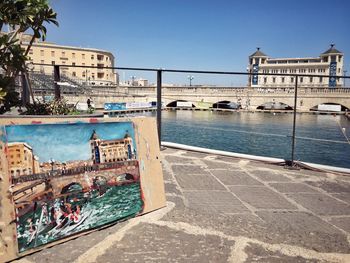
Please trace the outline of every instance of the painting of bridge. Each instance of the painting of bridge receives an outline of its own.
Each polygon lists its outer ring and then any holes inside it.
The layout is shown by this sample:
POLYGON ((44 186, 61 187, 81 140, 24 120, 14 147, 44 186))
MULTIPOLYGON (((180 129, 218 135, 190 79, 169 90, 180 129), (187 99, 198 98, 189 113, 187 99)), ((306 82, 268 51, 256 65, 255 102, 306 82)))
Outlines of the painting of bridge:
POLYGON ((139 165, 135 140, 133 122, 112 122, 106 123, 41 124, 25 125, 12 125, 4 126, 4 141, 7 147, 8 170, 12 184, 11 191, 16 213, 17 236, 18 250, 22 252, 69 236, 84 231, 92 229, 127 218, 135 216, 143 211, 144 203, 141 191, 139 165))

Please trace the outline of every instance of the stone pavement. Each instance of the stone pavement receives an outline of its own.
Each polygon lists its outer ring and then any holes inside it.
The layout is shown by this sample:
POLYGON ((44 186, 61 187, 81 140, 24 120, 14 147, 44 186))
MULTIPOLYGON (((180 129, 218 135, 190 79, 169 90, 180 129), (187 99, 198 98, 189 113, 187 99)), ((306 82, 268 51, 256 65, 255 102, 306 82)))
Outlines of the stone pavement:
POLYGON ((169 148, 162 152, 164 177, 168 203, 166 208, 126 221, 22 258, 17 262, 75 262, 79 263, 98 262, 350 262, 350 176, 345 176, 305 170, 295 171, 272 165, 240 159, 191 152, 169 148))

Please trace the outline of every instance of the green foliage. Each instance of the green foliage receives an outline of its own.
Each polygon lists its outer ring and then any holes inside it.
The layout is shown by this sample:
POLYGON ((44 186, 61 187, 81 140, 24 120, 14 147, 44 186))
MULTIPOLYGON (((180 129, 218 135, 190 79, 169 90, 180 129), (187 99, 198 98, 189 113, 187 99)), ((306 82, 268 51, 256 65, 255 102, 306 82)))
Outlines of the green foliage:
POLYGON ((26 105, 27 111, 23 113, 26 115, 64 115, 73 114, 77 111, 74 105, 71 105, 67 104, 66 100, 62 99, 58 100, 56 100, 49 102, 42 102, 38 101, 34 104, 30 104, 26 105))
POLYGON ((12 88, 14 85, 13 78, 4 76, 0 76, 0 91, 1 89, 0 98, 0 103, 1 101, 0 110, 0 114, 2 114, 10 110, 12 106, 19 106, 20 104, 19 96, 18 92, 16 92, 14 88, 12 88))
POLYGON ((46 23, 52 23, 58 26, 57 15, 49 5, 48 0, 0 0, 0 32, 6 24, 12 30, 8 33, 1 32, 0 37, 0 90, 6 95, 0 95, 0 102, 2 103, 0 113, 10 109, 11 106, 16 106, 18 101, 18 93, 14 92, 14 78, 22 71, 26 71, 26 63, 29 59, 27 56, 30 49, 35 39, 40 39, 45 40, 47 32, 47 28, 43 25, 46 23), (32 37, 28 45, 26 50, 21 47, 20 42, 20 38, 23 33, 31 33, 32 37))

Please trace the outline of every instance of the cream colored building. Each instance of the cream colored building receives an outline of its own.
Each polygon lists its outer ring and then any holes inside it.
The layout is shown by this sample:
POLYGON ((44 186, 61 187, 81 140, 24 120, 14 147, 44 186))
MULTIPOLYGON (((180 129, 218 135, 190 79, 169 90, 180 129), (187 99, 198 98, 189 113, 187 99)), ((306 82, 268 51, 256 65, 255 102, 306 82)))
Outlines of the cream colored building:
POLYGON ((266 73, 275 74, 296 74, 319 75, 325 76, 315 77, 311 76, 303 77, 299 77, 298 82, 298 86, 305 87, 322 87, 326 88, 339 87, 343 86, 343 78, 327 77, 326 76, 343 76, 343 70, 344 54, 336 49, 332 43, 330 48, 318 57, 292 58, 270 58, 258 48, 256 52, 249 56, 249 61, 248 72, 254 73, 249 77, 248 84, 252 87, 291 87, 295 85, 295 76, 273 76, 253 75, 256 73, 262 74, 266 73))
POLYGON ((11 176, 29 175, 31 174, 38 173, 40 168, 38 158, 34 156, 32 148, 28 144, 20 142, 7 143, 8 151, 8 168, 11 176))
MULTIPOLYGON (((60 68, 60 73, 74 79, 78 78, 82 81, 90 85, 109 85, 116 84, 116 75, 114 69, 105 69, 102 67, 114 67, 115 58, 111 52, 95 49, 58 45, 53 43, 37 41, 38 42, 33 43, 28 55, 33 63, 56 65, 62 65, 60 68), (68 65, 79 66, 91 66, 91 68, 75 67, 68 67, 68 65)), ((39 72, 47 74, 53 74, 53 67, 47 66, 34 65, 33 70, 39 72)), ((23 35, 21 39, 21 43, 24 48, 27 48, 31 35, 23 35)))

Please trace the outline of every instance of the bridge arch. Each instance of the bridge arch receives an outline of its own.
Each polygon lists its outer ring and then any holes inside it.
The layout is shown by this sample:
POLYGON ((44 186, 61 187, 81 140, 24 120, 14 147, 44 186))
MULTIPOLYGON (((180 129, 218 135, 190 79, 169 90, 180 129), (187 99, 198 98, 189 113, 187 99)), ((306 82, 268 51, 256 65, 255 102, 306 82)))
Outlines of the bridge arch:
POLYGON ((293 110, 293 107, 285 103, 281 102, 277 102, 273 100, 274 101, 266 102, 258 106, 257 109, 264 110, 293 110))
POLYGON ((73 182, 63 187, 61 191, 61 194, 67 194, 80 192, 84 189, 83 188, 81 184, 76 182, 73 182))
POLYGON ((185 100, 176 100, 174 101, 173 101, 167 104, 166 107, 190 107, 194 108, 196 107, 192 102, 185 100), (183 105, 189 104, 187 105, 189 106, 179 106, 179 105, 178 101, 179 102, 183 102, 183 105), (190 105, 191 103, 191 107, 190 105))
MULTIPOLYGON (((342 111, 349 111, 350 109, 350 108, 346 106, 342 104, 338 103, 328 102, 324 102, 326 103, 320 103, 314 106, 309 109, 311 111, 316 111, 320 110, 319 107, 321 105, 325 105, 324 107, 324 111, 327 111, 327 105, 331 106, 329 107, 330 110, 328 111, 332 111, 332 108, 335 110, 333 111, 338 111, 336 110, 339 106, 341 112, 342 111)), ((322 112, 322 109, 321 110, 322 112)))
POLYGON ((212 108, 217 109, 215 108, 228 109, 240 109, 241 107, 241 106, 240 102, 234 102, 226 100, 222 100, 224 101, 219 101, 215 103, 213 103, 212 108))

